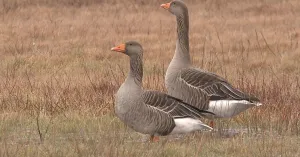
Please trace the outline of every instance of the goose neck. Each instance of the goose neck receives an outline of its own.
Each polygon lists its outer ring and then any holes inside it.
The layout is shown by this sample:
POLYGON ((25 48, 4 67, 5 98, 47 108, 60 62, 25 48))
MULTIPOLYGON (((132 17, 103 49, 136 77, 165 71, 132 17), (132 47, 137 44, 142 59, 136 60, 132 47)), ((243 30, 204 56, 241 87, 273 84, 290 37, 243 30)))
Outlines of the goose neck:
POLYGON ((132 82, 136 84, 137 86, 141 87, 142 85, 143 71, 143 67, 142 56, 138 55, 133 55, 135 56, 130 56, 130 69, 129 74, 126 80, 126 82, 132 82))
POLYGON ((186 12, 178 16, 177 17, 177 36, 178 38, 176 44, 176 51, 174 56, 174 60, 178 60, 182 63, 188 65, 190 64, 189 44, 189 18, 187 10, 186 12))

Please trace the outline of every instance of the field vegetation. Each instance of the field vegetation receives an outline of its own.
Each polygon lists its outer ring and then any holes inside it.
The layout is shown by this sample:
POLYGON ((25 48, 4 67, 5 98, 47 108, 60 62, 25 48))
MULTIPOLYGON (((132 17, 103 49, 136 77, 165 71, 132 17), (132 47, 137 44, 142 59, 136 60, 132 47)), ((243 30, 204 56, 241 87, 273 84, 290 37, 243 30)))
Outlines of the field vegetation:
POLYGON ((189 8, 190 20, 190 35, 191 55, 195 66, 218 74, 229 80, 233 85, 260 98, 264 106, 250 109, 235 118, 216 120, 216 131, 190 134, 190 135, 162 138, 160 142, 152 143, 146 142, 147 136, 140 135, 128 128, 113 115, 114 95, 126 76, 129 67, 128 56, 109 51, 111 47, 129 40, 139 41, 144 46, 144 88, 165 91, 164 82, 164 74, 175 50, 176 32, 176 18, 160 7, 160 4, 169 1, 115 0, 0 0, 0 156, 148 156, 296 156, 300 156, 300 50, 299 46, 300 20, 300 0, 185 0, 189 8))

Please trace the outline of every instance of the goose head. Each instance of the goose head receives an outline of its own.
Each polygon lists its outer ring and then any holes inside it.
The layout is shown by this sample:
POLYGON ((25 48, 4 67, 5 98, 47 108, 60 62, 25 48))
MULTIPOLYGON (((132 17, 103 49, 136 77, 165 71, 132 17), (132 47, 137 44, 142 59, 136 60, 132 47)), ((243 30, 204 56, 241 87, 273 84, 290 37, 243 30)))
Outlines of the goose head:
POLYGON ((111 48, 111 51, 114 51, 123 53, 129 56, 130 57, 137 55, 140 56, 142 55, 143 51, 142 47, 138 42, 134 41, 129 41, 123 44, 121 44, 118 46, 111 48))
POLYGON ((174 0, 168 3, 162 4, 161 7, 167 10, 171 13, 176 16, 181 16, 186 12, 188 11, 187 7, 183 1, 179 0, 174 0))

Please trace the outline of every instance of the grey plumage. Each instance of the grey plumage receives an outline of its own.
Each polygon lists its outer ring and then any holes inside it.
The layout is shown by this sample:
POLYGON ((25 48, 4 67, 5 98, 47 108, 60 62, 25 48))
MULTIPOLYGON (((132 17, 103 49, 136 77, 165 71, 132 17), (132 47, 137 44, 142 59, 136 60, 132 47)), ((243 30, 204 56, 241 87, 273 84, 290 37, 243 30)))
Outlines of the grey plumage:
POLYGON ((170 115, 175 118, 188 117, 196 118, 194 119, 200 118, 205 115, 204 113, 212 114, 212 113, 205 111, 200 110, 186 103, 181 100, 161 92, 157 91, 145 91, 143 95, 142 96, 145 103, 156 108, 161 111, 170 114, 170 115))
MULTIPOLYGON (((155 91, 144 91, 142 88, 143 66, 142 55, 143 57, 143 50, 141 45, 137 42, 129 41, 125 45, 114 48, 112 50, 124 53, 130 57, 130 71, 125 81, 121 86, 116 95, 115 110, 116 115, 126 124, 133 129, 138 132, 146 134, 163 136, 171 133, 177 125, 175 118, 184 118, 189 117, 195 119, 200 118, 203 113, 209 113, 209 112, 198 109, 176 98, 170 96, 161 92, 155 91)), ((211 129, 211 128, 202 123, 200 120, 197 120, 199 127, 195 130, 200 130, 201 127, 211 129)))
POLYGON ((176 16, 177 24, 177 37, 176 48, 174 56, 167 70, 166 75, 165 82, 167 90, 170 95, 180 99, 200 109, 210 111, 214 110, 217 117, 224 117, 223 113, 226 112, 232 112, 232 114, 227 114, 225 117, 231 117, 245 110, 250 107, 254 106, 258 106, 259 99, 251 95, 244 93, 239 90, 235 88, 224 79, 218 75, 198 69, 192 67, 190 58, 189 49, 189 19, 188 10, 186 6, 183 2, 178 0, 175 0, 170 3, 162 5, 163 8, 167 9, 176 16), (223 100, 233 100, 234 103, 227 101, 220 103, 223 100), (219 99, 220 100, 217 105, 212 103, 212 102, 216 103, 219 99), (240 108, 235 112, 233 112, 237 107, 240 108), (216 107, 219 110, 215 110, 216 107), (224 109, 226 106, 226 110, 224 109), (242 100, 238 101, 235 100, 242 100))
POLYGON ((246 100, 252 102, 259 102, 259 99, 255 97, 248 94, 244 93, 237 89, 236 89, 224 79, 212 73, 196 69, 190 68, 181 71, 181 74, 180 79, 186 84, 191 87, 199 89, 200 89, 207 94, 206 95, 210 96, 210 100, 222 100, 226 99, 237 100, 246 100))

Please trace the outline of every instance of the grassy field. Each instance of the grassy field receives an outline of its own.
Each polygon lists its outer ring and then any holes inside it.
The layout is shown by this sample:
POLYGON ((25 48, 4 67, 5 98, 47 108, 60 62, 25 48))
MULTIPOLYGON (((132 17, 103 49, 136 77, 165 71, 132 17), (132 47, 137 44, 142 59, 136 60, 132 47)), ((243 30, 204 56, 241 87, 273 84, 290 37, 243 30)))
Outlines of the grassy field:
POLYGON ((110 51, 111 47, 129 40, 139 41, 145 49, 144 60, 144 88, 165 91, 164 82, 164 74, 175 50, 176 32, 176 18, 160 7, 160 4, 169 1, 114 0, 0 0, 0 111, 0 156, 146 156, 296 156, 300 156, 300 49, 298 44, 300 37, 300 0, 185 0, 189 8, 190 20, 190 35, 191 55, 195 66, 214 72, 228 79, 235 86, 262 99, 263 106, 251 109, 232 119, 217 120, 216 131, 199 133, 176 137, 164 137, 157 143, 146 142, 147 136, 141 135, 128 128, 115 117, 113 111, 114 95, 128 72, 128 57, 110 51))

